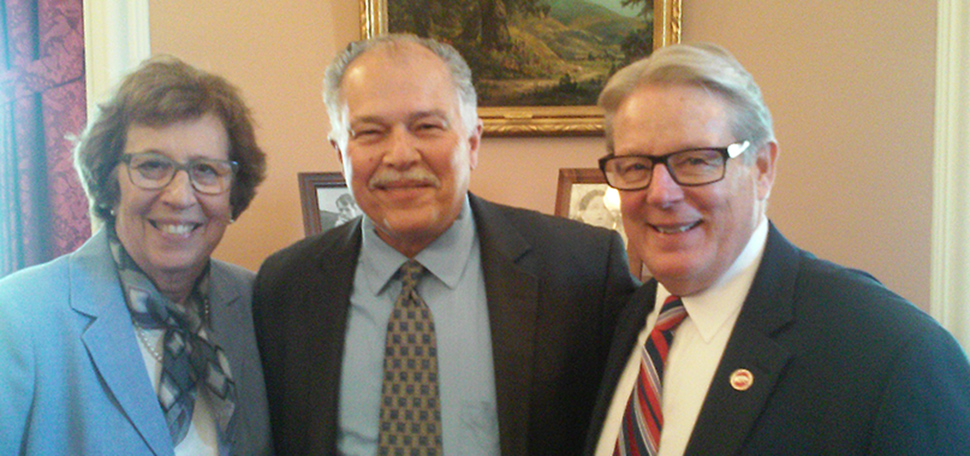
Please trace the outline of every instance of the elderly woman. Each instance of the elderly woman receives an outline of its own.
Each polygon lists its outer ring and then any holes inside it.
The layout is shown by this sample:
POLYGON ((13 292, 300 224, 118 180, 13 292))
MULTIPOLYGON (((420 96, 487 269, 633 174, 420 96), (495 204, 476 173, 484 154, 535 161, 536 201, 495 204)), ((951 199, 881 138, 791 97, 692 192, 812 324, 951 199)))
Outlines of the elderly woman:
POLYGON ((151 58, 126 78, 81 138, 74 157, 94 215, 104 226, 75 252, 0 280, 0 454, 103 455, 240 454, 269 454, 268 422, 263 379, 252 326, 250 300, 251 272, 210 258, 226 229, 246 209, 264 175, 265 158, 255 141, 251 117, 237 90, 221 77, 202 72, 172 57, 151 58))

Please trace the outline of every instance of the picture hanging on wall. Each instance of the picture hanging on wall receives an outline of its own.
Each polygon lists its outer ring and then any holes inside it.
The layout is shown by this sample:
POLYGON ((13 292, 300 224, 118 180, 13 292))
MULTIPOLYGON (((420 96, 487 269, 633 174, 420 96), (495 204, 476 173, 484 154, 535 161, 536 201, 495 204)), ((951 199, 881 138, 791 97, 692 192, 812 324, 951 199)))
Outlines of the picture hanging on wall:
POLYGON ((321 233, 346 222, 361 214, 361 212, 347 186, 340 172, 318 172, 316 173, 302 173, 298 175, 305 232, 307 236, 321 233))
POLYGON ((462 54, 471 67, 478 97, 479 115, 483 120, 486 134, 501 135, 597 135, 603 132, 602 114, 595 105, 597 96, 610 76, 628 63, 648 55, 655 49, 680 41, 681 0, 360 0, 361 36, 366 39, 382 33, 411 33, 451 44, 462 54))
MULTIPOLYGON (((623 227, 620 205, 619 194, 617 190, 609 187, 601 171, 594 168, 560 168, 559 173, 555 211, 555 215, 610 229, 618 232, 623 240, 624 245, 628 245, 628 240, 623 227)), ((635 253, 627 249, 630 262, 630 270, 634 271, 634 275, 642 280, 646 277, 642 262, 636 258, 635 253)))

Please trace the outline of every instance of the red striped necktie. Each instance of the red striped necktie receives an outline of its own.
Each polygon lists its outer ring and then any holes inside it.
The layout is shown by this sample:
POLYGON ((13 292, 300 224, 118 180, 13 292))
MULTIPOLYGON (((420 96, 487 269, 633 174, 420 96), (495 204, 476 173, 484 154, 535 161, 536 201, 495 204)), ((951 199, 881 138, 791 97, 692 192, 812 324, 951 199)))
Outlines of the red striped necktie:
POLYGON ((687 315, 686 311, 680 298, 675 296, 669 296, 665 301, 657 320, 645 344, 641 349, 641 359, 638 380, 632 392, 625 411, 614 452, 615 456, 628 456, 653 455, 657 454, 663 421, 661 406, 663 373, 674 331, 687 315))

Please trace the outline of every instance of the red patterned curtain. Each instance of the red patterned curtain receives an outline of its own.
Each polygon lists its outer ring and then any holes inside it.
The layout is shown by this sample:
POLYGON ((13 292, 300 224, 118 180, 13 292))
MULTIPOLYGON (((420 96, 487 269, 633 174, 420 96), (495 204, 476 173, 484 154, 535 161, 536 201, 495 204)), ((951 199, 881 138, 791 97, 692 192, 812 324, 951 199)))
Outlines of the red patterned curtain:
POLYGON ((3 26, 0 47, 0 185, 0 277, 23 267, 43 262, 72 251, 90 236, 90 224, 87 214, 87 202, 72 165, 70 136, 81 133, 86 121, 82 0, 0 0, 0 20, 3 26))

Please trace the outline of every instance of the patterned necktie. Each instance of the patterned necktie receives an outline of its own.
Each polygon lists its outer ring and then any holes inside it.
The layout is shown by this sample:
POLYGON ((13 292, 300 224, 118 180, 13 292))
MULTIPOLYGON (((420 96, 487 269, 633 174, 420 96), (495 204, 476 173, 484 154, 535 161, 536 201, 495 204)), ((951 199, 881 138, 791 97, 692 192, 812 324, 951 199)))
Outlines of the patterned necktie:
POLYGON ((664 368, 674 331, 687 315, 681 299, 673 295, 666 299, 653 329, 641 350, 641 360, 638 379, 626 408, 613 455, 656 455, 663 423, 661 404, 664 368))
MULTIPOLYGON (((229 423, 234 412, 235 390, 228 361, 222 349, 210 339, 200 312, 208 295, 208 271, 204 274, 184 306, 177 305, 159 292, 147 276, 141 271, 116 239, 112 239, 111 245, 133 323, 143 329, 157 329, 164 330, 162 365, 157 394, 174 445, 178 445, 184 438, 190 428, 199 384, 204 385, 203 391, 212 409, 213 416, 219 428, 228 439, 229 423)), ((153 349, 149 347, 155 357, 153 349)))
POLYGON ((417 282, 424 269, 422 264, 410 259, 399 270, 403 288, 395 303, 387 328, 385 347, 384 370, 381 404, 378 455, 442 455, 442 445, 435 326, 429 309, 416 290, 417 282))

